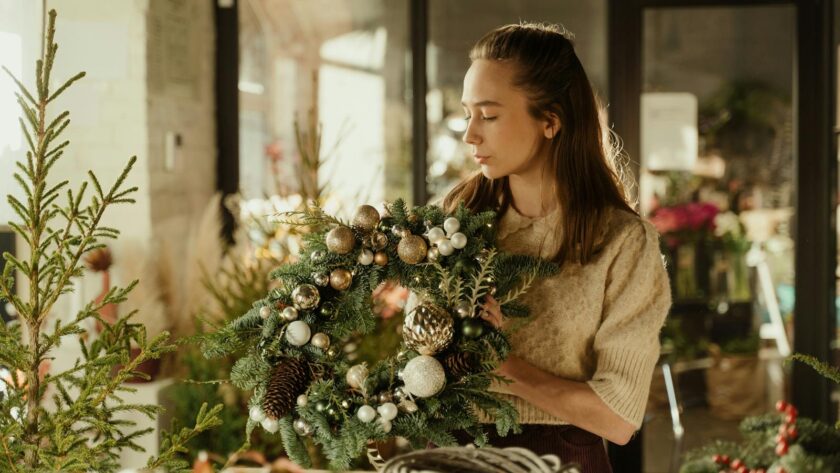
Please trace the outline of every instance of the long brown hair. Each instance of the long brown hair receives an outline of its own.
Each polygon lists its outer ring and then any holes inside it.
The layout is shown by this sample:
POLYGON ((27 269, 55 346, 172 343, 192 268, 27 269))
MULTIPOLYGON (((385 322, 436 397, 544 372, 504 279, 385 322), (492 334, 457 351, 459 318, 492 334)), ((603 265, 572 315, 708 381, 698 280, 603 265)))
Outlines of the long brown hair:
MULTIPOLYGON (((629 202, 622 175, 615 165, 619 150, 609 129, 601 124, 600 107, 584 70, 564 29, 558 25, 526 23, 503 26, 492 31, 478 41, 469 53, 471 61, 482 59, 510 62, 516 67, 514 86, 523 90, 529 98, 529 114, 538 119, 544 119, 553 113, 559 117, 561 128, 551 141, 548 169, 554 174, 561 214, 561 243, 554 260, 560 263, 568 261, 586 264, 597 250, 596 241, 605 223, 608 208, 613 207, 636 213, 629 202)), ((473 211, 492 209, 503 215, 512 202, 508 178, 489 179, 478 173, 457 185, 444 199, 444 207, 452 211, 460 202, 473 211)))

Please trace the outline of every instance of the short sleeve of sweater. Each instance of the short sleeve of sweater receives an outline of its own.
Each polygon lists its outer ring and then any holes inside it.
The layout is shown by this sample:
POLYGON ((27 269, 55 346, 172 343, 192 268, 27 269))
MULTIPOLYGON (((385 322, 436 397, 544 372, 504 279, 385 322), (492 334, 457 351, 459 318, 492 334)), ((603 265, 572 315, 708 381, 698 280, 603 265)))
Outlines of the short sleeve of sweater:
POLYGON ((669 281, 660 250, 658 234, 652 225, 640 219, 635 219, 616 235, 617 252, 608 270, 601 325, 595 335, 593 345, 596 362, 595 372, 588 384, 610 409, 638 428, 642 422, 653 373, 660 351, 659 334, 671 304, 671 295, 669 281))

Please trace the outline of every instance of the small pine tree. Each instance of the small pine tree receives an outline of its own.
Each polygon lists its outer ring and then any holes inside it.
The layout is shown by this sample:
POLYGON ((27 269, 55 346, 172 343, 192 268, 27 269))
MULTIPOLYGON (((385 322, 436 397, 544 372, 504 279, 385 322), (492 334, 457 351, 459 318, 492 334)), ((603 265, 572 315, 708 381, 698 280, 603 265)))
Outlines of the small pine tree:
MULTIPOLYGON (((118 469, 119 451, 124 448, 139 449, 136 439, 151 429, 139 429, 131 423, 114 419, 119 412, 139 412, 153 418, 162 410, 159 406, 126 404, 120 394, 132 391, 123 381, 143 374, 136 371, 141 362, 158 358, 175 348, 166 333, 149 340, 143 326, 132 322, 130 315, 110 325, 97 314, 104 305, 122 303, 137 281, 124 288, 112 288, 101 301, 88 303, 70 322, 55 321, 50 329, 48 318, 60 296, 72 291, 71 279, 83 276, 83 256, 103 246, 103 240, 116 238, 119 232, 100 223, 106 211, 113 205, 131 203, 136 188, 125 188, 124 184, 136 158, 132 158, 111 187, 104 189, 92 171, 77 191, 67 190, 68 180, 55 184, 47 178, 70 142, 57 140, 70 122, 68 111, 50 117, 47 106, 85 73, 75 75, 54 91, 50 88, 50 76, 58 47, 54 40, 56 12, 50 10, 44 56, 36 62, 36 93, 32 93, 6 69, 19 88, 17 98, 24 116, 20 123, 28 145, 26 160, 18 163, 14 177, 27 197, 19 199, 11 195, 7 198, 19 219, 8 224, 30 249, 26 258, 4 253, 5 266, 0 281, 0 299, 10 302, 18 313, 19 323, 0 326, 0 363, 12 373, 0 397, 0 471, 112 471, 118 469), (82 356, 71 369, 57 373, 38 373, 43 365, 54 357, 63 337, 80 337, 82 356), (100 337, 82 338, 88 319, 97 319, 105 327, 100 337), (12 272, 17 270, 28 283, 26 294, 16 294, 12 272), (138 357, 129 356, 132 342, 140 349, 138 357), (67 199, 63 206, 58 201, 64 191, 67 199), (89 187, 93 187, 93 196, 87 196, 89 187)), ((161 455, 148 461, 148 468, 183 469, 189 465, 174 458, 190 438, 218 424, 220 405, 208 410, 206 404, 198 414, 195 426, 164 435, 161 455)))

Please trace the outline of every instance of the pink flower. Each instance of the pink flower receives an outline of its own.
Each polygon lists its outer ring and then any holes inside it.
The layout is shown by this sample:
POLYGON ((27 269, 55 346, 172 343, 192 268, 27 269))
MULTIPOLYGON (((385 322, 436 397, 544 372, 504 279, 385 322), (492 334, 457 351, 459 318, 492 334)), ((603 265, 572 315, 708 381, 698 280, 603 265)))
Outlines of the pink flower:
POLYGON ((696 232, 714 229, 715 218, 720 210, 714 205, 710 203, 702 202, 697 203, 693 202, 675 206, 667 207, 660 207, 654 211, 649 220, 657 229, 662 234, 666 234, 675 232, 690 231, 696 232))

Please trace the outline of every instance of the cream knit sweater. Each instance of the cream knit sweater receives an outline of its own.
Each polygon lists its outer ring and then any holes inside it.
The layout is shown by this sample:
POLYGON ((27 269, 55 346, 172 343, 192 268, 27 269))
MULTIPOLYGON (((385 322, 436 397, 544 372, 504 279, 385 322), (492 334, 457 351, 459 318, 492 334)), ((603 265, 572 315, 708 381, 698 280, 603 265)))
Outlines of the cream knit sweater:
MULTIPOLYGON (((633 214, 622 210, 608 211, 608 222, 600 236, 601 249, 587 265, 565 264, 559 274, 536 282, 521 300, 531 308, 531 320, 512 334, 513 354, 542 369, 563 378, 587 383, 610 408, 628 422, 639 427, 642 421, 653 371, 660 352, 659 333, 671 304, 669 282, 660 251, 658 234, 652 225, 633 214)), ((511 206, 498 223, 498 245, 503 251, 551 258, 559 245, 560 213, 559 208, 540 219, 523 216, 511 206)), ((504 384, 492 388, 510 398, 520 415, 520 422, 528 424, 562 424, 566 422, 547 413, 510 393, 504 384)))

